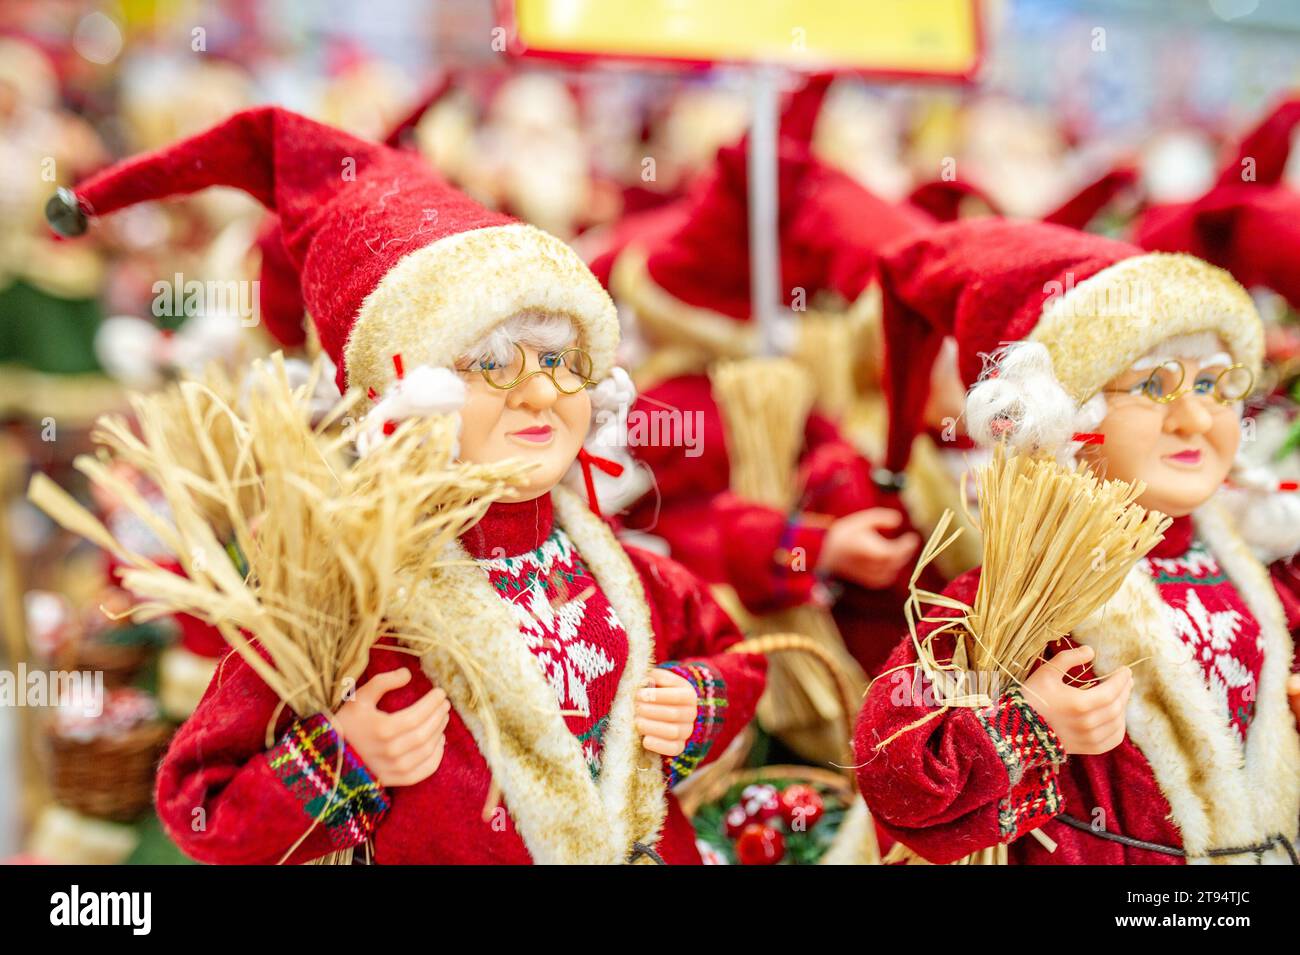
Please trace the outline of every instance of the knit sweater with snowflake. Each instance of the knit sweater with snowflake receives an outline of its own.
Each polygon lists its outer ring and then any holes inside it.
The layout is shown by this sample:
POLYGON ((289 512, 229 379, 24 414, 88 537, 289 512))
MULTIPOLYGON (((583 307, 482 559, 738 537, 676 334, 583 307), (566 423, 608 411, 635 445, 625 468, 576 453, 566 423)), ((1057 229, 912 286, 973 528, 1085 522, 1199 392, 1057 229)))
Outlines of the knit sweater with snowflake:
POLYGON ((510 606, 521 634, 552 690, 570 731, 579 739, 593 778, 599 775, 603 739, 608 723, 608 716, 629 653, 625 628, 566 533, 551 520, 550 508, 540 508, 532 501, 518 504, 496 504, 462 542, 486 572, 496 592, 510 606))
POLYGON ((1265 652, 1259 625, 1244 603, 1241 595, 1203 543, 1194 538, 1191 517, 1176 518, 1162 540, 1141 563, 1142 569, 1153 578, 1162 599, 1162 610, 1174 633, 1185 643, 1188 655, 1199 663, 1206 683, 1238 736, 1244 743, 1255 711, 1256 694, 1265 652))

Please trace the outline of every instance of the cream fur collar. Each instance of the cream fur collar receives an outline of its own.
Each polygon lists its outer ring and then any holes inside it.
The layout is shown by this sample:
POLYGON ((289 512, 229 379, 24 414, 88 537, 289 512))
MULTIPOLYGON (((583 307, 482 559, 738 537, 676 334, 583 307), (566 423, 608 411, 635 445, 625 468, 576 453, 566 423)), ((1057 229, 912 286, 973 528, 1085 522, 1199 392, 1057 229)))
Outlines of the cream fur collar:
MULTIPOLYGON (((1126 711, 1128 735, 1147 759, 1172 811, 1171 815, 1189 854, 1258 843, 1279 832, 1295 841, 1300 810, 1300 741, 1284 688, 1294 652, 1283 609, 1265 568, 1254 559, 1215 504, 1207 504, 1193 515, 1198 534, 1231 580, 1261 627, 1266 655, 1258 686, 1257 708, 1244 750, 1205 682, 1199 662, 1188 658, 1184 644, 1164 620, 1156 585, 1140 567, 1132 570, 1117 595, 1072 634, 1096 650, 1096 670, 1102 674, 1142 658, 1149 658, 1134 668, 1135 686, 1126 711)), ((1265 862, 1289 862, 1283 850, 1277 846, 1265 857, 1265 862)), ((1220 861, 1253 864, 1254 856, 1235 856, 1220 861)))

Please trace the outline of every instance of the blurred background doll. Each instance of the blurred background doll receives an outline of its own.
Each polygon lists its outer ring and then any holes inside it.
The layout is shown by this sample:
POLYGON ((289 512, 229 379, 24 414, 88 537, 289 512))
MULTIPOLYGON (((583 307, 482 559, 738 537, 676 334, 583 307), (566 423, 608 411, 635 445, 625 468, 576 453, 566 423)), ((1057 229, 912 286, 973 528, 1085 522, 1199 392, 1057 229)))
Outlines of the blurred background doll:
MULTIPOLYGON (((640 496, 619 501, 624 531, 652 534, 666 543, 669 552, 726 594, 736 614, 751 619, 800 607, 831 608, 837 630, 830 649, 857 681, 881 663, 895 637, 905 569, 918 544, 895 497, 872 484, 872 466, 856 444, 859 366, 878 355, 871 307, 879 301, 872 284, 874 255, 887 241, 929 226, 924 214, 885 202, 811 155, 810 138, 830 79, 822 77, 802 87, 787 102, 781 124, 779 231, 786 337, 795 372, 806 373, 816 393, 813 411, 798 423, 792 482, 796 499, 789 508, 734 489, 740 449, 724 394, 710 374, 717 364, 758 354, 760 333, 750 300, 747 180, 744 143, 722 147, 710 171, 685 200, 643 214, 597 257, 597 272, 609 274, 609 286, 654 354, 637 372, 643 389, 628 414, 635 423, 666 422, 670 428, 645 430, 627 449, 633 461, 653 478, 640 496)), ((768 699, 764 725, 808 758, 835 761, 842 730, 796 701, 795 693, 768 699)))

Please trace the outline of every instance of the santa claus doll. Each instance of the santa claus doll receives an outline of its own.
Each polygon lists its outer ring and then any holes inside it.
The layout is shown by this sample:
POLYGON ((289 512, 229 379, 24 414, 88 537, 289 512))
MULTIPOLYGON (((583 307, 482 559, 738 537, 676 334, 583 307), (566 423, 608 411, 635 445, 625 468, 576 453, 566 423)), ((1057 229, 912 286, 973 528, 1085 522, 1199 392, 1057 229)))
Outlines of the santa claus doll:
MULTIPOLYGON (((1294 603, 1220 507, 1220 491, 1231 477, 1242 436, 1240 414, 1263 355, 1262 323, 1248 294, 1227 273, 1185 254, 1147 254, 1130 245, 1047 225, 977 220, 946 226, 890 255, 882 266, 886 319, 904 326, 892 341, 924 368, 949 334, 956 337, 960 373, 971 387, 966 409, 971 436, 986 446, 997 440, 1081 460, 1098 475, 1144 485, 1137 503, 1173 518, 1163 540, 1127 574, 1115 595, 1051 649, 1057 651, 987 707, 941 706, 916 668, 920 645, 954 610, 934 611, 898 649, 865 700, 856 735, 861 790, 877 821, 914 853, 941 864, 1002 844, 1012 863, 1294 862, 1300 798, 1300 754, 1293 632, 1300 623, 1294 603)), ((888 380, 897 408, 890 446, 905 457, 925 397, 926 379, 897 370, 888 380)), ((981 572, 977 569, 951 583, 946 596, 970 604, 981 572)), ((935 636, 933 659, 952 659, 952 630, 935 636)), ((1282 498, 1292 531, 1300 529, 1294 493, 1282 498)))
MULTIPOLYGON (((801 491, 794 509, 784 510, 733 493, 723 414, 707 371, 715 361, 757 354, 760 338, 750 299, 746 154, 744 142, 720 149, 714 166, 689 199, 676 203, 622 235, 623 247, 603 252, 597 263, 610 271, 610 289, 654 350, 644 371, 649 378, 630 415, 647 421, 676 418, 695 429, 675 440, 642 440, 629 449, 633 458, 653 475, 648 488, 622 514, 623 526, 663 537, 672 554, 706 579, 732 588, 748 613, 765 614, 804 605, 832 606, 849 652, 868 673, 880 665, 894 640, 905 566, 919 544, 893 488, 880 488, 851 430, 848 411, 832 383, 847 377, 852 401, 853 377, 863 362, 844 354, 816 356, 818 400, 806 423, 796 482, 801 491)), ((869 364, 877 355, 873 323, 875 255, 882 246, 930 226, 926 216, 871 195, 847 175, 820 162, 810 153, 811 130, 830 78, 819 77, 795 94, 782 116, 779 155, 779 223, 783 308, 789 309, 788 346, 794 351, 812 310, 843 324, 869 364)))
POLYGON ((763 686, 763 659, 725 651, 739 633, 694 577, 670 560, 621 546, 585 502, 557 485, 580 451, 592 417, 588 389, 609 376, 619 333, 613 303, 571 249, 544 232, 484 209, 440 180, 419 157, 360 140, 275 107, 242 112, 203 134, 112 168, 50 201, 49 220, 65 236, 85 232, 89 216, 218 184, 242 188, 276 213, 322 348, 338 368, 339 384, 369 392, 377 404, 359 433, 376 442, 412 402, 412 388, 434 382, 439 407, 460 407, 460 459, 476 463, 515 458, 533 464, 526 479, 458 542, 455 563, 427 588, 478 670, 493 675, 492 705, 499 735, 491 746, 469 684, 444 657, 380 643, 352 695, 333 712, 295 718, 241 655, 227 655, 196 711, 175 737, 158 773, 157 805, 164 827, 188 855, 210 863, 305 862, 351 846, 376 863, 546 863, 699 862, 692 831, 669 787, 720 751, 748 720, 763 686), (502 798, 497 812, 483 812, 494 786, 502 798))

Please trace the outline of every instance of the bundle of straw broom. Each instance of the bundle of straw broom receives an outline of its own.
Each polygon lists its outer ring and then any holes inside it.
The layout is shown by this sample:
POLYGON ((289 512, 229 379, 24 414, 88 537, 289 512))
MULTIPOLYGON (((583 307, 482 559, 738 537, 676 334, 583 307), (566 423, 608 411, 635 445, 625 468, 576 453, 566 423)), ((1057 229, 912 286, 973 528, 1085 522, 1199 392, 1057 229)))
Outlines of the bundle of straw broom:
MULTIPOLYGON (((431 627, 428 609, 410 605, 408 584, 436 574, 445 563, 444 548, 471 527, 521 476, 525 466, 512 462, 478 466, 455 461, 456 417, 434 416, 403 421, 377 449, 353 462, 346 430, 337 427, 356 406, 359 395, 348 395, 314 427, 308 405, 315 382, 293 390, 279 354, 253 371, 253 394, 242 405, 227 380, 211 375, 204 381, 182 381, 159 393, 131 397, 138 434, 118 415, 100 419, 92 438, 103 447, 98 457, 80 456, 75 464, 90 480, 116 494, 174 553, 186 573, 181 577, 127 547, 55 483, 37 475, 28 497, 61 525, 116 555, 124 564, 123 585, 141 600, 133 615, 142 621, 181 611, 211 622, 267 685, 300 717, 334 712, 363 673, 373 646, 382 636, 396 637, 398 649, 418 654, 432 646, 444 647, 456 658, 466 658, 431 627), (112 468, 115 460, 128 463, 158 487, 170 513, 163 517, 112 468)), ((481 686, 485 675, 468 671, 471 686, 481 686)), ((275 717, 267 727, 267 746, 273 744, 275 717)))
MULTIPOLYGON (((795 478, 807 418, 816 395, 812 377, 794 361, 782 358, 751 358, 718 362, 710 372, 714 396, 721 410, 731 470, 731 488, 738 496, 787 511, 795 505, 799 491, 795 478)), ((836 682, 823 665, 807 654, 781 654, 769 660, 767 688, 757 710, 761 724, 805 756, 824 762, 842 761, 848 757, 848 740, 843 730, 846 714, 836 682)), ((848 652, 828 609, 805 605, 754 620, 755 634, 793 632, 807 635, 833 659, 851 687, 853 700, 859 700, 867 682, 861 668, 848 652)))
MULTIPOLYGON (((970 517, 983 534, 981 574, 973 606, 917 588, 921 571, 958 537, 960 529, 948 536, 953 514, 946 511, 923 550, 913 574, 905 615, 920 667, 933 684, 942 707, 876 745, 878 750, 900 735, 957 706, 983 708, 995 704, 997 694, 988 687, 1022 683, 1052 643, 1067 635, 1114 596, 1130 571, 1162 537, 1171 520, 1136 503, 1146 487, 1141 483, 1099 479, 1084 464, 1066 468, 1049 455, 1008 452, 999 444, 989 464, 976 473, 979 518, 970 517), (959 637, 951 660, 941 660, 933 648, 936 638, 951 631, 959 637), (921 603, 958 611, 957 617, 926 617, 919 612, 921 603), (984 686, 970 687, 963 678, 969 671, 992 678, 984 686), (922 640, 917 637, 917 620, 938 625, 922 640)), ((1005 847, 998 846, 962 860, 966 863, 1005 862, 1005 847)))

